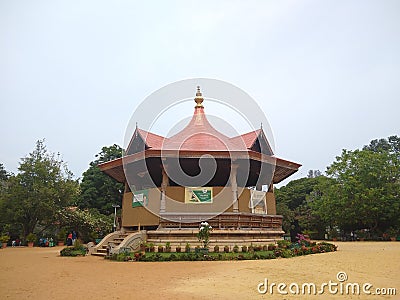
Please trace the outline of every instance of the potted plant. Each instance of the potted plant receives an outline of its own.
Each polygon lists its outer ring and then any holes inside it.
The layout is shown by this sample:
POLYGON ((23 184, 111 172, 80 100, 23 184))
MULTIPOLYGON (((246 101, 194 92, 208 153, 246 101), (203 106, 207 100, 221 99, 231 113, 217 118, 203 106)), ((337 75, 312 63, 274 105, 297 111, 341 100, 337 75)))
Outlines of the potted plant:
POLYGON ((177 245, 175 249, 177 253, 180 253, 181 251, 181 247, 179 244, 178 247, 177 245))
POLYGON ((60 230, 59 231, 57 235, 58 242, 58 246, 64 246, 67 234, 66 230, 63 228, 60 230))
POLYGON ((186 243, 185 248, 185 252, 188 253, 190 252, 190 244, 188 243, 186 243))
POLYGON ((140 252, 145 252, 146 248, 146 243, 145 242, 141 242, 140 245, 140 252))
POLYGON ((219 251, 219 247, 220 246, 216 245, 214 247, 214 252, 218 253, 219 251))
POLYGON ((260 245, 255 245, 254 247, 254 251, 261 251, 262 250, 262 246, 260 245))
POLYGON ((34 243, 36 240, 36 235, 32 233, 29 233, 26 238, 26 239, 28 243, 28 247, 33 247, 34 243))
POLYGON ((329 233, 330 238, 334 241, 337 241, 338 235, 339 235, 337 229, 334 228, 330 230, 329 233))
POLYGON ((166 242, 165 248, 165 252, 171 252, 171 247, 170 242, 166 242))
POLYGON ((229 253, 229 246, 225 245, 227 246, 224 246, 224 251, 225 253, 229 253))
POLYGON ((239 249, 238 245, 235 245, 233 248, 233 252, 236 253, 240 252, 239 251, 239 249))
POLYGON ((7 246, 7 244, 10 238, 10 236, 6 235, 2 235, 0 238, 0 240, 2 244, 2 248, 6 248, 7 246))
POLYGON ((155 252, 155 247, 154 243, 151 243, 149 244, 150 252, 155 252))
POLYGON ((247 252, 248 248, 247 250, 247 246, 243 245, 242 247, 242 251, 243 253, 247 252))
POLYGON ((161 245, 159 245, 158 248, 158 252, 160 253, 164 252, 164 247, 161 245))
POLYGON ((207 223, 209 222, 201 222, 198 234, 197 235, 199 242, 201 242, 203 245, 202 249, 201 247, 201 252, 204 253, 208 253, 208 246, 210 242, 209 240, 210 238, 210 234, 212 230, 212 226, 207 223))
POLYGON ((396 241, 397 234, 397 230, 393 227, 391 227, 387 232, 388 235, 391 241, 396 241))

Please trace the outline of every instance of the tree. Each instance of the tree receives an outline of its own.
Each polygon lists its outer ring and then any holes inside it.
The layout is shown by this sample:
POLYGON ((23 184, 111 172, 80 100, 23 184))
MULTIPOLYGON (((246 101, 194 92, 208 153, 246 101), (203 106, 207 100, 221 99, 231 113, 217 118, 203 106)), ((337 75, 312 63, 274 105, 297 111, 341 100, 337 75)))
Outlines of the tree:
POLYGON ((81 184, 80 183, 81 193, 79 203, 79 208, 96 208, 101 214, 108 215, 113 213, 113 209, 112 204, 122 204, 122 199, 124 186, 99 170, 98 164, 122 157, 122 148, 115 144, 108 147, 103 147, 100 153, 95 156, 97 159, 90 163, 89 169, 84 172, 81 184))
POLYGON ((293 239, 296 235, 296 234, 302 231, 309 231, 314 232, 317 236, 321 238, 325 230, 324 224, 318 216, 313 215, 311 209, 308 205, 308 200, 316 187, 325 177, 321 176, 321 172, 310 170, 308 178, 301 178, 290 182, 285 186, 275 190, 277 206, 277 213, 283 215, 283 229, 291 234, 293 239))
POLYGON ((10 175, 6 170, 4 167, 4 166, 1 162, 0 164, 0 182, 2 182, 8 180, 8 179, 10 175))
POLYGON ((19 166, 17 175, 10 177, 7 190, 2 205, 2 210, 8 224, 19 227, 21 234, 25 237, 30 233, 38 230, 39 224, 41 231, 56 224, 57 220, 57 212, 75 203, 79 191, 79 187, 77 181, 73 179, 73 175, 59 156, 48 152, 43 140, 38 140, 35 148, 27 157, 23 158, 19 166))
POLYGON ((387 140, 375 140, 361 150, 350 151, 344 150, 328 168, 326 173, 332 179, 328 182, 322 182, 319 186, 320 195, 313 200, 312 206, 316 214, 332 226, 336 226, 345 231, 350 231, 358 229, 368 229, 374 234, 378 235, 394 225, 398 230, 400 223, 399 217, 400 213, 400 177, 399 138, 390 136, 387 140))

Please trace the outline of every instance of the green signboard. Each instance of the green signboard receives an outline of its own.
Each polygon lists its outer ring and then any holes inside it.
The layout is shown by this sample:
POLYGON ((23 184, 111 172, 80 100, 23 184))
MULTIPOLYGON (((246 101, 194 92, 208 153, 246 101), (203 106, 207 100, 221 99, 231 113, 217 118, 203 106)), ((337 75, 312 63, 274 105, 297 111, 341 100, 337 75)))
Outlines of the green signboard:
POLYGON ((212 187, 191 187, 189 188, 185 188, 185 203, 212 203, 213 201, 213 191, 212 187))
POLYGON ((133 191, 132 207, 147 206, 148 204, 148 190, 147 189, 145 190, 133 191))

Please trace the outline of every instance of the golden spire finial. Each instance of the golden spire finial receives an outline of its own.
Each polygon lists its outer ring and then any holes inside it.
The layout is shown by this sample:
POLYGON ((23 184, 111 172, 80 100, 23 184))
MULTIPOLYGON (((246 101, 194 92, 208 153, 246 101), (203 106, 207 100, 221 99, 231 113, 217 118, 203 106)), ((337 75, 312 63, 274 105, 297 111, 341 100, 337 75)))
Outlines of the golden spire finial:
POLYGON ((200 86, 197 86, 197 90, 195 99, 194 99, 196 103, 196 104, 195 108, 202 107, 203 107, 202 102, 204 101, 204 97, 203 99, 202 94, 200 90, 200 86))

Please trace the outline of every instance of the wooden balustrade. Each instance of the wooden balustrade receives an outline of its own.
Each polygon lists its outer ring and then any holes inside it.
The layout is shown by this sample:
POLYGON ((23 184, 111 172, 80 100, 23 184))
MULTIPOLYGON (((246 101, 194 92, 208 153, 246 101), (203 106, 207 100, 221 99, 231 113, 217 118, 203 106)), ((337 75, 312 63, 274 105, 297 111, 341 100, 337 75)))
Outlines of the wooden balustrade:
POLYGON ((200 222, 207 221, 214 229, 250 229, 269 230, 273 229, 280 230, 282 229, 282 216, 278 215, 259 215, 248 213, 223 213, 218 215, 207 213, 164 213, 160 215, 160 228, 199 228, 200 222))

